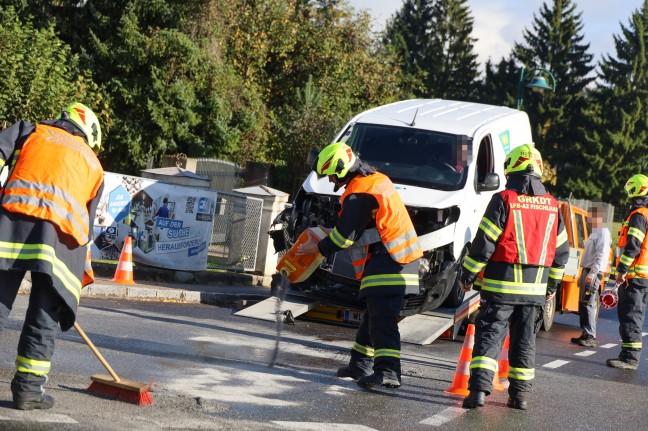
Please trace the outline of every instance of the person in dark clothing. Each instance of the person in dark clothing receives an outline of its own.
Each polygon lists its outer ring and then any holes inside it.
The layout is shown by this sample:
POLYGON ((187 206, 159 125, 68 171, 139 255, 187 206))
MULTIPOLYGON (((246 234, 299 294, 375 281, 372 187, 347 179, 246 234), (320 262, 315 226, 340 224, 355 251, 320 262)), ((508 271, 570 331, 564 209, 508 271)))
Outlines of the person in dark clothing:
POLYGON ((163 198, 163 204, 157 211, 156 215, 157 217, 168 218, 169 214, 168 202, 168 198, 164 197, 166 198, 163 198))
POLYGON ((365 300, 366 308, 352 348, 350 361, 348 365, 337 370, 336 376, 354 378, 360 387, 373 388, 381 386, 396 388, 401 385, 400 338, 398 327, 398 319, 402 306, 404 294, 419 293, 418 262, 422 254, 414 228, 406 208, 389 178, 380 173, 357 157, 348 145, 338 142, 325 147, 319 154, 313 168, 320 178, 327 176, 330 182, 335 183, 335 190, 346 187, 341 199, 342 207, 335 226, 328 236, 318 242, 308 241, 300 246, 298 254, 312 254, 318 252, 325 256, 345 249, 350 253, 357 279, 361 280, 359 296, 365 300))
POLYGON ((621 351, 618 358, 607 359, 606 364, 611 367, 622 369, 637 370, 641 353, 643 336, 642 329, 648 304, 648 247, 647 243, 648 221, 648 177, 640 173, 631 177, 624 186, 632 203, 631 209, 622 226, 618 241, 618 248, 622 250, 616 269, 616 281, 618 288, 618 298, 617 313, 620 325, 619 330, 622 340, 621 351))
POLYGON ((8 318, 22 280, 27 270, 31 272, 32 284, 29 303, 17 350, 15 375, 11 383, 14 408, 23 410, 48 409, 54 405, 54 399, 44 393, 43 386, 47 381, 59 325, 63 332, 73 326, 82 286, 94 281, 89 263, 89 248, 96 209, 103 189, 103 170, 96 156, 101 147, 101 131, 97 117, 90 109, 79 103, 74 103, 63 110, 57 118, 36 124, 20 121, 0 133, 0 169, 7 163, 10 173, 0 196, 0 324, 0 331, 8 318))
POLYGON ((493 196, 485 212, 474 240, 463 264, 461 287, 468 292, 479 274, 483 272, 479 285, 481 300, 475 323, 475 340, 470 368, 469 394, 463 401, 463 408, 481 407, 492 390, 492 381, 497 369, 502 344, 510 327, 508 407, 525 410, 527 406, 526 394, 531 390, 535 372, 535 339, 544 305, 553 297, 560 282, 569 254, 568 240, 556 199, 548 193, 540 180, 543 168, 541 155, 534 147, 525 144, 512 150, 505 160, 506 189, 493 196))

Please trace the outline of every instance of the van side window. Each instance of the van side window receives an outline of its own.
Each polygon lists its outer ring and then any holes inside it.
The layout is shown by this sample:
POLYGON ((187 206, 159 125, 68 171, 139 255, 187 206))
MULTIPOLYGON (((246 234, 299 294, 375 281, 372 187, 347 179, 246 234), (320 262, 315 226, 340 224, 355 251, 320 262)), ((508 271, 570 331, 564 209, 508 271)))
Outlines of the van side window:
POLYGON ((477 159, 475 176, 477 183, 483 182, 485 180, 486 174, 494 172, 494 161, 492 143, 490 135, 484 137, 480 143, 479 148, 477 159))
POLYGON ((585 219, 583 215, 579 214, 575 214, 578 245, 579 248, 583 248, 587 236, 586 229, 587 229, 585 219))

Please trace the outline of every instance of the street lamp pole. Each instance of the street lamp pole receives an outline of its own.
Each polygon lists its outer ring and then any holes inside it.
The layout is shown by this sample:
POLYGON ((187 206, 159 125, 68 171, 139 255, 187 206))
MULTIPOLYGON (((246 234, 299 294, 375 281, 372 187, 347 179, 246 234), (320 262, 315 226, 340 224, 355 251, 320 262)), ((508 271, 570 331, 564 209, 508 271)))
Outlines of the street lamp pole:
POLYGON ((519 111, 523 104, 524 89, 525 87, 540 91, 549 90, 555 93, 556 83, 554 75, 547 69, 538 67, 525 71, 525 66, 521 66, 520 75, 517 90, 516 104, 519 111), (528 78, 533 75, 533 77, 529 83, 525 85, 528 78), (551 84, 547 82, 545 75, 550 78, 551 84))

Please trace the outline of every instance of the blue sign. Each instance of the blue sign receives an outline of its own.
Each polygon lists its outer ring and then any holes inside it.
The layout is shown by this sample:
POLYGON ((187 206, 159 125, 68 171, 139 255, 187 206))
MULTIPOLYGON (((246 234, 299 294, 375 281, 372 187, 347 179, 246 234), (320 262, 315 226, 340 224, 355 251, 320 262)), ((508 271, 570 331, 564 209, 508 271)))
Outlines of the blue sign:
POLYGON ((113 218, 115 222, 119 222, 125 219, 129 215, 131 198, 126 189, 120 185, 110 192, 108 198, 108 212, 113 218))

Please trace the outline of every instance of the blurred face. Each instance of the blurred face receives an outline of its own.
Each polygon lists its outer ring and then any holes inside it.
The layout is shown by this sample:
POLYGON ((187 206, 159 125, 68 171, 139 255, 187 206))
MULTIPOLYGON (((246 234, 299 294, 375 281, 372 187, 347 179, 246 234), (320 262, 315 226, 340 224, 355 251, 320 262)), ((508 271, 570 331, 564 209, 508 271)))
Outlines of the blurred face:
POLYGON ((590 211, 589 215, 592 228, 599 228, 603 227, 603 214, 602 209, 601 209, 597 207, 593 207, 590 211))

